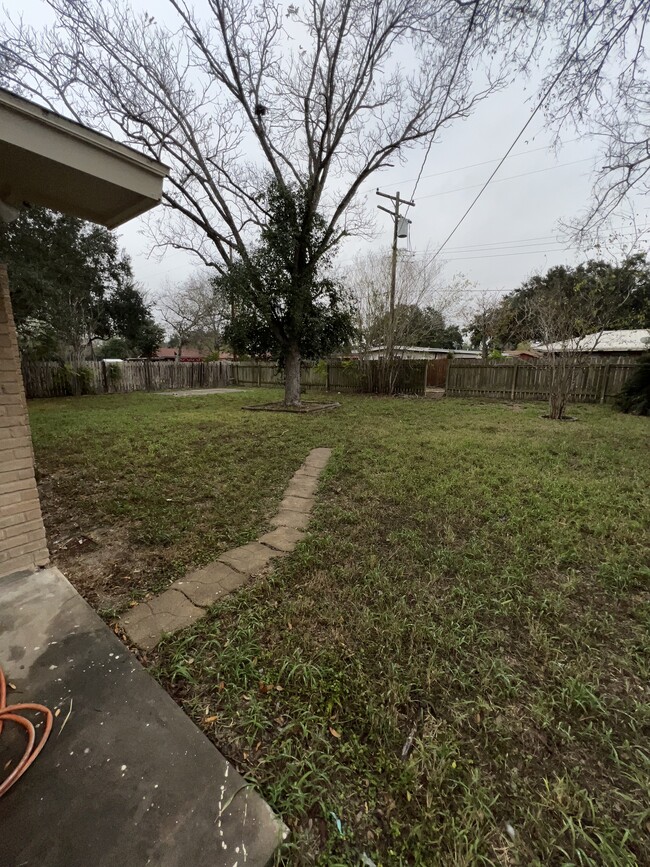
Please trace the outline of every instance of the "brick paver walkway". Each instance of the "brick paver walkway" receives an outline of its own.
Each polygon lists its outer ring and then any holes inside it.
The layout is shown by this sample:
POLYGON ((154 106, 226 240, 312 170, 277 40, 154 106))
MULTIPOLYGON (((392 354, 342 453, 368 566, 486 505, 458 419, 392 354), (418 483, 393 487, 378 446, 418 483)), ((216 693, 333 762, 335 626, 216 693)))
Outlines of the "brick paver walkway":
POLYGON ((253 542, 228 551, 206 566, 188 573, 185 577, 175 582, 163 593, 132 608, 119 619, 119 624, 132 642, 145 650, 153 649, 165 633, 173 633, 190 625, 205 615, 205 610, 223 596, 233 591, 270 564, 274 559, 289 554, 304 536, 304 531, 309 521, 320 476, 331 455, 331 448, 316 448, 311 451, 304 463, 291 479, 277 513, 270 522, 274 529, 253 542))

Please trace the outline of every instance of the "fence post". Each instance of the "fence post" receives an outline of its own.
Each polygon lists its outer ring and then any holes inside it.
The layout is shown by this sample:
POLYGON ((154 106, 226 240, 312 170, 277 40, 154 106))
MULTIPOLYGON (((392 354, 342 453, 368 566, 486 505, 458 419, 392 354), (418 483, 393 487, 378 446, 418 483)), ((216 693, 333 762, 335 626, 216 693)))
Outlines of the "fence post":
POLYGON ((607 388, 609 380, 610 369, 611 365, 609 363, 605 365, 605 369, 602 384, 600 398, 600 404, 604 403, 607 393, 607 388))
POLYGON ((102 359, 100 363, 101 363, 101 374, 102 386, 104 393, 108 393, 109 389, 108 384, 108 380, 106 364, 105 360, 102 359))
POLYGON ((449 384, 450 372, 453 361, 454 360, 450 358, 447 365, 445 377, 445 395, 447 392, 449 384))
POLYGON ((513 373, 511 391, 511 400, 514 402, 515 399, 516 387, 518 376, 519 365, 516 361, 513 367, 513 373))

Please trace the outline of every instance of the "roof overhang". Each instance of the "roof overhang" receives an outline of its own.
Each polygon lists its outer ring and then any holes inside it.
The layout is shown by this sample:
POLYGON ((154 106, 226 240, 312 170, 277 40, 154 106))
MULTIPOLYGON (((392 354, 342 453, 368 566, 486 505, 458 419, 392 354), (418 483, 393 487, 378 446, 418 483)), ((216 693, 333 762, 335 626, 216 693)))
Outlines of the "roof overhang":
POLYGON ((169 167, 84 126, 0 88, 0 201, 17 208, 27 205, 40 205, 113 228, 150 209, 161 202, 163 180, 169 173, 169 167))

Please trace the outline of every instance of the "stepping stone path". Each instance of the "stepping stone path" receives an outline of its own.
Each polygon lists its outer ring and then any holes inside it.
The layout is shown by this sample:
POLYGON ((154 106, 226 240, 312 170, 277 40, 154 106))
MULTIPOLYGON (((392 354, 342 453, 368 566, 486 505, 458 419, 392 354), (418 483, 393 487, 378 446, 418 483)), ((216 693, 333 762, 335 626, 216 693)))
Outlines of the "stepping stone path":
POLYGON ((138 604, 122 616, 118 622, 132 643, 147 651, 155 647, 165 633, 172 633, 189 626, 204 616, 207 609, 220 598, 235 590, 272 563, 275 558, 286 556, 305 535, 304 531, 309 522, 320 477, 331 455, 331 448, 316 448, 311 451, 304 463, 291 479, 277 513, 269 522, 275 529, 261 536, 258 540, 225 552, 216 561, 189 573, 158 596, 138 604))

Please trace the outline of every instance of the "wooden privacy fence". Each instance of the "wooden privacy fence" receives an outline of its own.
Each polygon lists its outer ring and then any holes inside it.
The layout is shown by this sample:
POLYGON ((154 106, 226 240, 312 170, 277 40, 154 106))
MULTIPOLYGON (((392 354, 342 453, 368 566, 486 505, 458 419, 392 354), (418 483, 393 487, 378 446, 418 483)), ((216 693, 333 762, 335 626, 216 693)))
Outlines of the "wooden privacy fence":
MULTIPOLYGON (((275 387, 284 385, 284 376, 275 363, 246 361, 192 362, 175 363, 170 362, 132 361, 115 364, 98 361, 86 362, 78 366, 64 365, 54 362, 34 362, 23 360, 22 369, 27 398, 42 398, 91 394, 190 389, 202 389, 232 386, 247 387, 275 387)), ((324 389, 340 392, 388 393, 391 380, 394 393, 423 395, 425 391, 426 361, 398 360, 390 367, 380 361, 329 362, 303 366, 301 370, 301 385, 303 389, 324 389)))
POLYGON ((447 357, 443 357, 429 360, 427 364, 427 387, 434 388, 444 388, 446 383, 447 371, 450 359, 447 357))
MULTIPOLYGON (((446 395, 454 397, 478 397, 524 401, 548 399, 552 365, 542 361, 505 363, 498 361, 478 362, 452 361, 447 372, 446 395)), ((576 363, 571 372, 571 386, 568 399, 575 402, 603 402, 613 399, 619 392, 635 367, 634 363, 608 363, 594 360, 588 363, 576 363)))
MULTIPOLYGON (((246 387, 257 386, 284 386, 284 373, 274 362, 231 362, 232 384, 246 387)), ((326 369, 324 364, 311 364, 301 367, 301 385, 302 389, 318 388, 322 389, 326 387, 326 369)))
POLYGON ((427 361, 398 359, 390 365, 381 360, 340 362, 327 362, 327 390, 339 392, 360 392, 386 394, 386 393, 425 395, 427 361))
MULTIPOLYGON (((78 366, 64 365, 54 362, 32 362, 23 360, 22 370, 27 398, 38 398, 108 393, 124 393, 138 391, 148 391, 214 388, 232 386, 248 387, 255 386, 281 386, 285 379, 275 363, 237 362, 226 361, 210 362, 169 362, 129 361, 113 364, 97 361, 86 362, 78 366)), ((305 366, 301 372, 301 384, 303 388, 324 388, 326 384, 326 371, 324 366, 305 366)))
POLYGON ((55 362, 22 362, 22 370, 27 398, 52 397, 71 395, 175 389, 223 387, 232 383, 232 375, 229 362, 189 363, 163 363, 144 361, 131 361, 112 365, 101 361, 86 362, 79 366, 61 365, 55 362))

